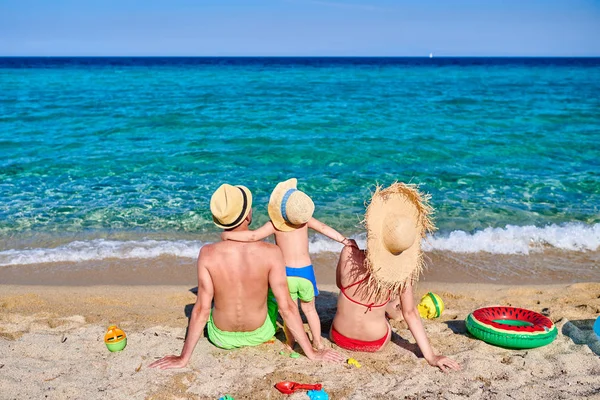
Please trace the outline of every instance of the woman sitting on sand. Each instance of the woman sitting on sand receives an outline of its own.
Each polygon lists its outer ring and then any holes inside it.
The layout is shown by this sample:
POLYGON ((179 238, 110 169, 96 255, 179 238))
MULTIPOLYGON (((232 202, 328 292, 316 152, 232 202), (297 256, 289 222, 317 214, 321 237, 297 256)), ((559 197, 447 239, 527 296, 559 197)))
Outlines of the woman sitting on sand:
POLYGON ((392 332, 386 314, 395 319, 402 314, 424 357, 430 365, 439 367, 443 371, 450 369, 460 370, 459 364, 445 356, 435 354, 428 340, 413 298, 413 284, 418 278, 423 265, 423 256, 421 250, 421 239, 425 237, 426 233, 435 229, 429 217, 432 210, 427 201, 428 197, 421 194, 414 185, 397 183, 383 190, 377 189, 366 211, 367 251, 348 245, 342 250, 337 267, 336 282, 341 291, 338 298, 337 309, 332 325, 330 335, 331 340, 339 346, 347 350, 372 352, 381 350, 390 340, 392 332))

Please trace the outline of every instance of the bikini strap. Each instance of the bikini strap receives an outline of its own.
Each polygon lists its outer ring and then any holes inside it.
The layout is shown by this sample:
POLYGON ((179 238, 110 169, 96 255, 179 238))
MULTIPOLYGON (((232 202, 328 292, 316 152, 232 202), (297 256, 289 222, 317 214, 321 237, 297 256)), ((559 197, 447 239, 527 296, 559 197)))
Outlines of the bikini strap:
POLYGON ((388 299, 385 303, 381 304, 377 304, 373 302, 369 304, 364 304, 353 299, 346 294, 345 291, 350 288, 360 284, 368 279, 368 276, 348 286, 344 287, 341 288, 341 291, 347 299, 356 304, 366 307, 367 309, 364 313, 371 311, 373 307, 381 307, 385 306, 389 302, 391 298, 388 298, 388 299))
POLYGON ((352 284, 345 287, 342 287, 341 290, 344 291, 352 287, 359 285, 361 283, 362 283, 368 279, 368 276, 364 278, 363 279, 356 282, 352 284))

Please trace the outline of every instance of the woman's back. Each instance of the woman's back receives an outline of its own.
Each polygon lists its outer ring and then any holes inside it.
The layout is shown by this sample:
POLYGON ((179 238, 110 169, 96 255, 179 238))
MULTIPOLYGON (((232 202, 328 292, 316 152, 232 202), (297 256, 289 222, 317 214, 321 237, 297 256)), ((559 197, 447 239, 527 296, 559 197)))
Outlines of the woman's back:
POLYGON ((386 306, 389 301, 389 294, 376 296, 374 283, 369 283, 369 275, 364 263, 365 259, 365 252, 353 246, 346 246, 342 251, 338 264, 336 280, 341 292, 338 298, 337 311, 332 326, 335 331, 348 338, 364 341, 376 341, 386 336, 389 331, 389 326, 385 317, 386 306))

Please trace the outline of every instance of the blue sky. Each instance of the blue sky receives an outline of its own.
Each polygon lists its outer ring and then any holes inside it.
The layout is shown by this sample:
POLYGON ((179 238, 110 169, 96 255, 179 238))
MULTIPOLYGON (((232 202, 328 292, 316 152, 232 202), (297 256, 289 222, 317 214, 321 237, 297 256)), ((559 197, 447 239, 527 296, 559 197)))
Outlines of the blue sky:
POLYGON ((600 0, 413 0, 209 0, 137 0, 0 0, 0 55, 116 55, 281 56, 426 56, 431 52, 439 56, 600 56, 600 0))

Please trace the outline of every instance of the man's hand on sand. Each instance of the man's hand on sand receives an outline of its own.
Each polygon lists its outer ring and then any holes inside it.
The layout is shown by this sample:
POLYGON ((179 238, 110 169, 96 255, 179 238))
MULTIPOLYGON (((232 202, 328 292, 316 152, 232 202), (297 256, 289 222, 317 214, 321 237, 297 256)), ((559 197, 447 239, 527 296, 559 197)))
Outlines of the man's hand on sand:
POLYGON ((164 357, 161 359, 156 361, 149 365, 150 368, 166 369, 179 368, 183 368, 188 364, 179 356, 170 355, 164 357))
POLYGON ((432 360, 428 360, 428 363, 432 366, 436 366, 444 372, 448 372, 451 370, 462 370, 459 364, 453 360, 447 357, 440 355, 435 355, 432 360))
POLYGON ((314 352, 314 356, 310 359, 314 361, 325 361, 338 363, 343 362, 346 358, 341 355, 335 351, 330 349, 325 349, 323 350, 319 350, 314 352))

